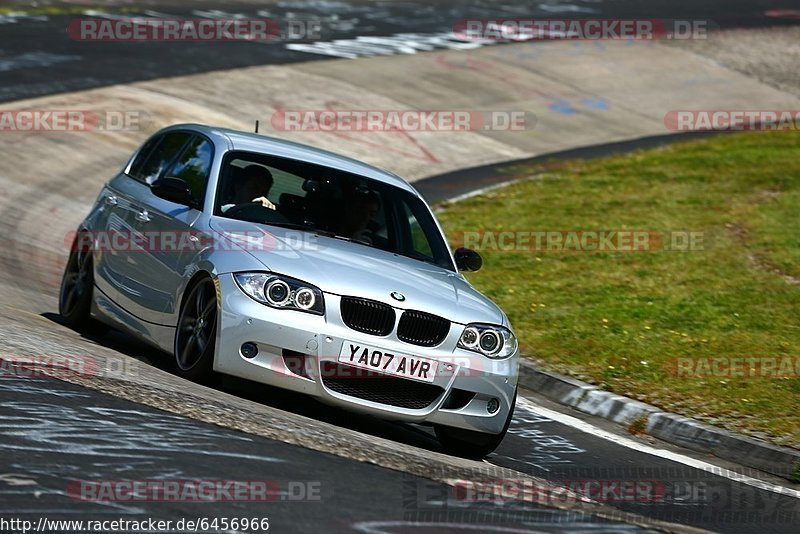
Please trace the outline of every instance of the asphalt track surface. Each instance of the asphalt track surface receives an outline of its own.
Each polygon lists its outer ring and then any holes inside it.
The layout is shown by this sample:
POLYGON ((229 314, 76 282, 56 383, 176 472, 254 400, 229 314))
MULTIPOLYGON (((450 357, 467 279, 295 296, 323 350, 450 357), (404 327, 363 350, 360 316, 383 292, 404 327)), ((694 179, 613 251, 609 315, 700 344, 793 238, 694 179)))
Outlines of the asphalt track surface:
MULTIPOLYGON (((493 531, 625 531, 638 529, 588 512, 556 510, 514 496, 501 499, 478 484, 495 478, 478 470, 463 491, 420 477, 196 421, 37 374, 4 362, 0 374, 0 403, 3 407, 0 438, 0 518, 84 520, 267 517, 274 532, 306 532, 311 530, 405 532, 422 528, 493 531), (210 502, 185 497, 151 502, 111 498, 101 490, 113 481, 155 481, 265 483, 270 491, 266 500, 210 502), (101 484, 99 493, 79 491, 80 484, 101 484)), ((638 452, 557 421, 551 414, 562 409, 523 389, 524 402, 517 408, 512 426, 501 447, 483 463, 542 478, 570 490, 590 482, 594 498, 611 509, 720 532, 793 532, 800 516, 798 497, 757 488, 661 458, 665 450, 696 456, 663 443, 627 436, 642 445, 657 449, 654 454, 638 452)), ((345 433, 364 434, 392 440, 408 456, 423 456, 440 450, 429 428, 381 421, 321 405, 307 397, 232 378, 217 386, 217 390, 289 415, 335 425, 345 433)), ((169 370, 170 362, 126 335, 112 331, 89 340, 129 355, 147 354, 152 365, 169 370)), ((781 485, 772 478, 718 462, 723 469, 781 485)), ((624 432, 612 425, 586 417, 590 424, 624 438, 624 432)), ((68 342, 72 333, 53 321, 51 334, 68 342)), ((507 475, 499 480, 514 484, 516 479, 507 475)), ((41 321, 58 320, 53 313, 41 321)))
POLYGON ((71 39, 66 30, 69 23, 77 19, 139 16, 159 18, 270 18, 286 33, 289 19, 320 21, 320 34, 313 40, 326 42, 368 36, 391 36, 402 33, 414 33, 420 38, 452 30, 454 22, 464 19, 527 18, 586 18, 704 20, 713 28, 750 27, 798 23, 797 15, 792 10, 800 9, 800 3, 795 0, 639 0, 540 2, 509 0, 499 4, 491 0, 411 0, 378 2, 326 0, 241 1, 227 2, 194 0, 189 8, 185 3, 166 0, 131 2, 110 0, 94 2, 40 2, 34 8, 22 2, 9 2, 8 6, 20 6, 11 13, 0 13, 0 102, 109 85, 173 76, 259 65, 299 62, 334 57, 292 50, 287 45, 311 42, 307 39, 284 39, 263 43, 245 42, 88 42, 71 39))
MULTIPOLYGON (((0 485, 0 517, 57 525, 59 521, 165 520, 244 519, 268 520, 270 532, 367 531, 392 525, 391 532, 411 531, 409 514, 422 513, 427 503, 452 501, 450 506, 485 531, 492 531, 491 523, 474 519, 491 516, 496 511, 491 503, 456 501, 450 487, 417 477, 249 435, 148 408, 53 379, 0 373, 0 400, 4 413, 0 426, 4 471, 0 485), (127 480, 148 481, 154 489, 149 501, 135 499, 110 484, 127 480), (168 482, 181 484, 171 494, 168 482), (223 487, 212 495, 210 487, 223 487)), ((597 530, 598 526, 613 525, 615 530, 640 531, 586 514, 566 512, 520 503, 504 520, 504 527, 555 532, 563 528, 597 530)), ((63 530, 79 530, 61 523, 63 530)))
MULTIPOLYGON (((268 517, 272 531, 350 530, 391 532, 450 529, 617 532, 634 529, 588 513, 566 512, 513 500, 489 502, 463 497, 444 484, 340 456, 330 455, 181 417, 50 378, 13 375, 0 379, 0 435, 0 518, 101 519, 128 518, 268 517), (280 491, 267 503, 136 502, 80 501, 68 492, 75 480, 200 480, 270 481, 280 491), (290 483, 318 483, 320 500, 292 500, 290 483)), ((531 402, 518 407, 508 438, 486 462, 563 484, 591 481, 611 489, 598 500, 612 509, 632 512, 647 517, 723 532, 794 532, 800 521, 800 499, 774 488, 798 488, 755 472, 745 473, 773 484, 772 489, 760 489, 622 445, 555 420, 550 411, 565 411, 530 392, 522 392, 531 402), (631 499, 613 491, 614 485, 638 482, 648 490, 631 499)), ((3 25, 0 98, 6 100, 171 75, 249 65, 320 59, 272 45, 234 44, 161 48, 157 45, 120 45, 116 48, 64 40, 63 29, 71 15, 37 20, 22 19, 3 25), (73 60, 37 65, 38 52, 78 57, 73 60)), ((38 329, 67 353, 75 343, 75 333, 58 324, 52 287, 58 283, 53 274, 34 273, 37 264, 19 265, 13 258, 25 257, 25 243, 9 241, 0 253, 4 267, 15 266, 0 275, 5 336, 30 328, 38 329)), ((232 380, 219 385, 219 390, 279 412, 341 427, 354 436, 364 434, 393 440, 411 457, 440 451, 428 428, 384 422, 328 408, 300 396, 232 380)), ((577 1, 571 4, 597 10, 594 14, 621 17, 711 18, 723 25, 762 25, 775 21, 763 15, 766 10, 791 7, 789 2, 672 2, 652 2, 644 15, 630 2, 601 3, 577 1)), ((388 3, 380 17, 367 10, 354 17, 363 25, 334 36, 383 35, 405 31, 434 32, 444 29, 452 14, 437 7, 444 17, 434 22, 422 2, 388 3)), ((458 174, 417 183, 429 200, 439 200, 507 179, 506 169, 496 166, 469 171, 463 185, 458 185, 458 174)), ((114 332, 80 342, 97 344, 126 358, 146 358, 156 368, 169 369, 169 362, 126 335, 114 332)), ((665 444, 628 436, 639 444, 713 461, 665 444)), ((490 2, 470 2, 457 17, 482 16, 490 2)), ((19 199, 19 205, 48 203, 54 194, 43 185, 38 197, 19 199)), ((625 435, 616 426, 572 413, 613 434, 625 435)), ((14 228, 15 209, 0 214, 3 228, 14 228)), ((157 9, 179 15, 188 11, 161 2, 157 9)), ((362 9, 362 4, 315 3, 319 6, 362 9)), ((241 13, 256 13, 252 4, 242 4, 241 13)), ((603 148, 594 151, 570 156, 602 154, 603 148)), ((717 460, 719 466, 737 469, 717 460)))

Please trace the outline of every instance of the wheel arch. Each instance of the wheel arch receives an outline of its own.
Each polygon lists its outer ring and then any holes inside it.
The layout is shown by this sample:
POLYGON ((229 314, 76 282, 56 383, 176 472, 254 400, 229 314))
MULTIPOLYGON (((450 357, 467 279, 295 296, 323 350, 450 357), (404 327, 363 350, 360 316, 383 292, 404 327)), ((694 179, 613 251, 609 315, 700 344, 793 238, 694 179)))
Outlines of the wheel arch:
POLYGON ((218 304, 219 306, 219 296, 218 285, 215 281, 215 277, 211 271, 204 269, 198 269, 189 279, 184 285, 180 293, 180 296, 177 308, 176 325, 185 304, 185 300, 187 295, 198 282, 205 278, 211 279, 217 289, 217 294, 218 304))

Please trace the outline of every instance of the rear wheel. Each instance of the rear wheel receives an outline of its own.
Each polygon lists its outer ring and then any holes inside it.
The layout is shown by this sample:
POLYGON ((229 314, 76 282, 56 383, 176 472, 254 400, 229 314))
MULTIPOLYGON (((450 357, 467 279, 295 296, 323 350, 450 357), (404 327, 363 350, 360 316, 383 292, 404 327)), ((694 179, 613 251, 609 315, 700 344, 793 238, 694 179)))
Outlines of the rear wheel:
POLYGON ((91 240, 88 233, 79 233, 74 240, 61 283, 59 299, 59 312, 65 324, 71 328, 78 329, 88 327, 92 322, 90 316, 90 310, 93 293, 93 265, 91 245, 91 240))
POLYGON ((438 425, 434 427, 436 435, 443 449, 450 454, 467 458, 482 459, 495 450, 502 442, 512 421, 516 400, 517 392, 515 390, 507 418, 500 433, 496 434, 490 434, 457 428, 438 425))
POLYGON ((213 378, 213 365, 217 326, 217 308, 216 289, 213 280, 207 277, 201 279, 192 285, 183 303, 175 336, 174 349, 175 361, 178 374, 193 381, 206 382, 213 378))

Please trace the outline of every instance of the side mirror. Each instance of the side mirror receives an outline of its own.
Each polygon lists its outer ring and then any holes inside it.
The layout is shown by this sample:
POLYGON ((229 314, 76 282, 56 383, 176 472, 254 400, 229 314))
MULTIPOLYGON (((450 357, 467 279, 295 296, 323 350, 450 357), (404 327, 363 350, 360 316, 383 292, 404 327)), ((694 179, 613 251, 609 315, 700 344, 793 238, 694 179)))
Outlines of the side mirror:
POLYGON ((454 254, 454 258, 456 263, 457 268, 461 271, 478 271, 482 266, 482 258, 479 253, 471 249, 461 247, 457 249, 454 254))
POLYGON ((160 198, 173 202, 191 207, 196 207, 196 201, 193 197, 188 184, 182 179, 174 177, 165 177, 158 180, 151 185, 151 189, 152 193, 160 198))

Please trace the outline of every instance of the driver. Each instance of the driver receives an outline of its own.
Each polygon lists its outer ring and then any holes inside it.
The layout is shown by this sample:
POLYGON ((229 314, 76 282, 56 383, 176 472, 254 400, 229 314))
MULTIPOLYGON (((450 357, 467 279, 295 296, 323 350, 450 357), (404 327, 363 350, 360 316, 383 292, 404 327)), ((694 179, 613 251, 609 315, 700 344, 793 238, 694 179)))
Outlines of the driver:
POLYGON ((266 208, 276 210, 276 205, 269 200, 267 196, 273 184, 274 180, 270 172, 264 167, 255 164, 251 164, 244 168, 241 173, 234 183, 233 195, 230 203, 224 204, 220 208, 223 213, 235 206, 251 203, 257 203, 266 208))

